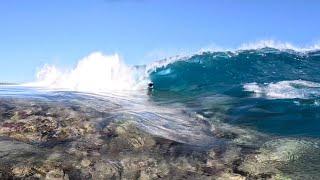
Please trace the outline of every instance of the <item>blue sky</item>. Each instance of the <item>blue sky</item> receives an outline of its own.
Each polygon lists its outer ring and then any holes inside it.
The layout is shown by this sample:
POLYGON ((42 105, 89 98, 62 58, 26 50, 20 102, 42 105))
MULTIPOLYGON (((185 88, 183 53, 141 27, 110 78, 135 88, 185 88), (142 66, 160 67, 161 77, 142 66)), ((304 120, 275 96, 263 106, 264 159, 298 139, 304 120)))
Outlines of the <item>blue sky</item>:
POLYGON ((127 64, 141 64, 146 63, 165 55, 172 55, 182 52, 190 52, 213 45, 226 48, 237 47, 243 43, 266 39, 271 39, 288 42, 301 46, 317 43, 320 39, 320 26, 319 22, 320 14, 320 1, 316 0, 187 0, 58 0, 51 1, 35 0, 23 1, 19 0, 1 1, 0 6, 0 81, 20 82, 33 81, 36 69, 47 63, 69 68, 76 65, 76 61, 94 51, 101 51, 107 54, 119 53, 127 64))

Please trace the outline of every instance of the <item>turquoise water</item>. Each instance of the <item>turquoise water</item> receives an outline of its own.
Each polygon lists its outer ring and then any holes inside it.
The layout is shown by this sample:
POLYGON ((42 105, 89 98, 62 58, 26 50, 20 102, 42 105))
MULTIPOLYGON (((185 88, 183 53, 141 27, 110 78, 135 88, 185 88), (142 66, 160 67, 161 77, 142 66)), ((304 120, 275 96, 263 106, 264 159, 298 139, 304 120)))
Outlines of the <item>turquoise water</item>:
POLYGON ((320 137, 320 51, 305 52, 303 53, 289 50, 285 51, 269 48, 256 50, 248 50, 236 52, 221 52, 205 53, 175 62, 163 67, 158 68, 150 74, 150 78, 155 85, 152 98, 156 101, 177 101, 187 105, 188 107, 205 116, 215 120, 218 113, 220 120, 232 124, 251 128, 266 133, 284 136, 311 137, 320 137))

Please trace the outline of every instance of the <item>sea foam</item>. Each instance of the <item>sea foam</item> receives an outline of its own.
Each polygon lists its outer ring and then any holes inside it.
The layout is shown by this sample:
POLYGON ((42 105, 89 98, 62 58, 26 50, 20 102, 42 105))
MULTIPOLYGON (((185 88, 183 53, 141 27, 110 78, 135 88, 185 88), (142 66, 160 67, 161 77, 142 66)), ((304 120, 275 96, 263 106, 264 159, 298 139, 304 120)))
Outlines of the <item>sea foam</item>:
POLYGON ((256 97, 264 97, 274 99, 308 99, 316 96, 320 96, 320 83, 311 82, 309 81, 297 80, 293 80, 291 81, 281 81, 274 83, 270 83, 260 84, 253 82, 255 83, 246 83, 243 87, 245 91, 254 92, 256 97))
POLYGON ((52 65, 45 65, 38 71, 36 75, 37 79, 35 82, 25 84, 25 85, 39 87, 45 87, 51 89, 57 89, 77 91, 94 92, 104 92, 112 90, 134 90, 142 88, 146 84, 144 76, 137 68, 131 67, 122 62, 118 54, 110 55, 105 55, 99 52, 95 52, 80 60, 74 69, 64 71, 52 65))

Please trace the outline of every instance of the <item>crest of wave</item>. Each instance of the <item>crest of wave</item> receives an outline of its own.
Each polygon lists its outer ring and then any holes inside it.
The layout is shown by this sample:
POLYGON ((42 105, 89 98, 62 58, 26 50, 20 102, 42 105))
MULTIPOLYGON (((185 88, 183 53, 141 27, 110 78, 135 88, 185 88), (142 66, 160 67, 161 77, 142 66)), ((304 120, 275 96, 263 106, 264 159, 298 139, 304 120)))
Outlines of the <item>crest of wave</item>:
POLYGON ((61 70, 54 66, 49 65, 45 65, 37 74, 37 82, 27 84, 31 86, 43 87, 53 89, 59 89, 76 91, 95 92, 103 92, 113 90, 132 90, 139 89, 141 86, 142 76, 136 75, 139 71, 136 69, 128 66, 122 62, 118 54, 110 55, 105 55, 99 52, 95 52, 84 58, 80 60, 74 69, 65 71, 61 70))
POLYGON ((286 50, 303 51, 308 51, 319 50, 320 48, 320 44, 315 44, 308 46, 300 47, 292 44, 288 42, 284 42, 272 40, 263 40, 254 42, 249 43, 245 43, 243 44, 238 48, 236 49, 240 50, 257 49, 265 48, 266 47, 275 48, 281 50, 286 50))
POLYGON ((262 40, 258 41, 255 41, 241 44, 239 47, 233 48, 226 48, 220 47, 214 44, 202 48, 198 51, 192 51, 188 53, 188 51, 184 52, 185 51, 182 51, 177 55, 169 57, 164 56, 161 61, 159 60, 147 65, 146 71, 149 72, 155 71, 157 68, 161 67, 165 67, 168 65, 178 61, 183 61, 187 60, 193 56, 194 55, 200 55, 206 52, 228 52, 228 51, 236 53, 239 51, 244 50, 255 50, 265 48, 274 48, 280 50, 293 50, 299 52, 304 52, 311 51, 320 50, 320 43, 316 43, 311 45, 305 46, 298 46, 294 44, 287 42, 272 40, 262 40))

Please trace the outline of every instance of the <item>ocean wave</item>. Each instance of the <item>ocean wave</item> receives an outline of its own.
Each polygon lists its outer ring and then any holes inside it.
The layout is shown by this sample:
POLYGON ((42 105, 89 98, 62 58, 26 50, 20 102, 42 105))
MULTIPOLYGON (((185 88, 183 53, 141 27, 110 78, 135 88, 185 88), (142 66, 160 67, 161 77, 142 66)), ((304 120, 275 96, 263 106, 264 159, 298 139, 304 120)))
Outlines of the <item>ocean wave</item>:
POLYGON ((246 50, 234 52, 229 51, 223 52, 207 52, 169 63, 158 67, 151 71, 149 76, 151 81, 155 83, 155 88, 159 90, 180 91, 186 91, 198 89, 201 89, 205 91, 212 91, 216 92, 227 91, 231 88, 242 86, 242 84, 253 82, 260 83, 268 83, 289 80, 303 79, 307 81, 320 82, 320 76, 318 76, 318 71, 320 67, 320 60, 319 51, 316 51, 301 53, 291 50, 292 51, 282 51, 278 49, 268 48, 262 48, 264 49, 250 50, 246 50))
POLYGON ((147 70, 151 71, 156 69, 157 68, 161 68, 178 61, 185 61, 192 57, 193 56, 200 55, 204 53, 226 53, 237 54, 240 52, 245 51, 256 50, 263 51, 266 49, 272 49, 277 50, 281 52, 286 52, 295 54, 315 52, 320 50, 320 43, 311 44, 311 45, 302 46, 298 46, 288 42, 285 42, 273 40, 268 39, 270 40, 261 40, 252 42, 244 43, 237 47, 233 48, 225 48, 216 46, 212 47, 211 46, 203 48, 195 52, 194 51, 189 53, 190 54, 183 53, 183 55, 178 55, 165 58, 155 61, 150 64, 147 65, 147 70))
POLYGON ((149 81, 154 82, 156 90, 182 91, 190 90, 194 91, 201 88, 207 91, 216 91, 217 89, 227 91, 220 86, 225 86, 229 88, 251 82, 266 83, 288 80, 302 79, 309 81, 320 82, 320 77, 316 75, 320 67, 319 63, 320 57, 319 45, 315 45, 303 48, 299 48, 288 43, 284 43, 273 41, 260 41, 256 43, 245 44, 236 49, 223 51, 215 49, 215 51, 200 51, 191 55, 181 56, 175 56, 156 61, 142 66, 129 66, 125 64, 117 54, 111 55, 105 55, 99 52, 95 52, 80 60, 74 69, 64 70, 52 65, 44 65, 42 69, 37 72, 37 78, 35 82, 23 84, 28 86, 43 87, 51 89, 92 92, 96 93, 117 90, 139 90, 146 89, 149 81))

